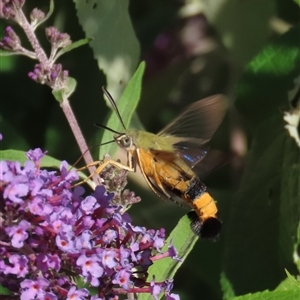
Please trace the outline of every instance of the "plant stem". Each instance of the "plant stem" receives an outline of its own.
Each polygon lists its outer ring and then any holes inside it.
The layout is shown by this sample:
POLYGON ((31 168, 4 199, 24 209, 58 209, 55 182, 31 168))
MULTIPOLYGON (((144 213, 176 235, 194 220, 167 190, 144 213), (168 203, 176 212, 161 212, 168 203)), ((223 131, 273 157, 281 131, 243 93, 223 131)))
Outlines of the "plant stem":
MULTIPOLYGON (((44 70, 50 70, 54 62, 53 59, 53 52, 49 59, 40 44, 34 32, 34 28, 28 21, 22 10, 20 10, 18 16, 17 20, 19 24, 23 29, 36 55, 35 59, 36 58, 40 63, 43 67, 44 70)), ((78 124, 75 116, 70 105, 69 100, 65 97, 60 105, 67 119, 82 154, 85 161, 87 165, 93 163, 93 160, 85 140, 78 124)), ((96 170, 95 166, 89 166, 88 169, 96 185, 102 182, 99 176, 95 171, 96 170)), ((56 87, 48 85, 53 89, 56 87)))
POLYGON ((36 53, 36 57, 39 61, 41 63, 45 66, 48 66, 49 62, 46 54, 40 44, 31 25, 28 21, 22 10, 20 10, 18 16, 19 25, 22 27, 35 53, 36 53))
MULTIPOLYGON (((60 105, 67 119, 75 138, 82 154, 86 164, 88 165, 92 163, 93 163, 93 159, 91 155, 81 130, 78 124, 75 116, 73 112, 68 99, 64 98, 60 105)), ((94 171, 96 170, 95 166, 92 166, 88 167, 90 173, 95 183, 96 184, 101 182, 99 175, 94 171)))

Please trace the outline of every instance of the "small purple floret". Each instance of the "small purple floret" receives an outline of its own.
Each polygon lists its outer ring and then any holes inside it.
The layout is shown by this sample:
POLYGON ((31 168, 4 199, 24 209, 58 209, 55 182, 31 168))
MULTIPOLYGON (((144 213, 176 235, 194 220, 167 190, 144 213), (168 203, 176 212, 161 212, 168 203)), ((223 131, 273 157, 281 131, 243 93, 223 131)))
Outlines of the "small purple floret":
POLYGON ((22 291, 20 300, 38 299, 39 297, 44 295, 45 291, 45 290, 49 285, 49 281, 44 278, 37 278, 37 280, 33 280, 25 279, 21 284, 22 291))
POLYGON ((4 274, 13 274, 17 276, 19 278, 24 278, 28 273, 28 259, 23 255, 14 254, 9 257, 9 263, 13 266, 6 266, 6 271, 5 269, 4 274))
POLYGON ((11 237, 11 242, 12 246, 16 248, 20 248, 23 247, 24 242, 28 237, 29 236, 27 230, 30 229, 31 225, 30 223, 25 220, 23 220, 17 225, 9 227, 6 227, 5 230, 9 237, 11 237))
POLYGON ((170 295, 167 295, 166 300, 180 300, 180 298, 178 294, 171 293, 170 295))
POLYGON ((30 160, 34 161, 35 162, 40 161, 45 155, 48 151, 43 152, 40 148, 37 148, 33 150, 29 150, 26 154, 26 157, 30 160))

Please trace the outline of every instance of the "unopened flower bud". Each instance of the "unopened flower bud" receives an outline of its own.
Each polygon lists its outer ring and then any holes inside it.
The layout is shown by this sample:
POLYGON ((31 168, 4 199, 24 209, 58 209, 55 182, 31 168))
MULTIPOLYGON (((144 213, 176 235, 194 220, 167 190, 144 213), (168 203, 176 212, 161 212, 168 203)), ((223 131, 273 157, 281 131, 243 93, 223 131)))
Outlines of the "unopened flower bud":
POLYGON ((62 33, 59 31, 54 27, 47 27, 45 33, 46 31, 46 36, 47 38, 50 42, 52 46, 52 47, 59 48, 63 48, 71 44, 71 40, 69 35, 65 33, 62 33))
POLYGON ((31 13, 30 16, 31 24, 35 24, 39 22, 45 18, 45 13, 42 11, 36 8, 34 8, 31 13))
POLYGON ((0 3, 0 18, 13 19, 15 19, 18 14, 18 11, 21 9, 25 2, 25 0, 1 0, 0 3))
POLYGON ((22 49, 21 44, 20 38, 18 36, 10 26, 8 26, 5 30, 4 34, 4 38, 0 41, 0 47, 1 49, 14 52, 14 51, 18 51, 22 49))

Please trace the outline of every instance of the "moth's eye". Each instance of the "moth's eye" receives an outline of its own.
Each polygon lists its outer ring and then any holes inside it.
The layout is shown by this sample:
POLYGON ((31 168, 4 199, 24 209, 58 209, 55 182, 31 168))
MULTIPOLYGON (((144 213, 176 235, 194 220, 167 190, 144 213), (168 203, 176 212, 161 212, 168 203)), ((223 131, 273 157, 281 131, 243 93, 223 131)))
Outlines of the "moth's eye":
POLYGON ((127 148, 131 146, 132 144, 132 139, 128 136, 124 136, 121 141, 122 146, 127 148))

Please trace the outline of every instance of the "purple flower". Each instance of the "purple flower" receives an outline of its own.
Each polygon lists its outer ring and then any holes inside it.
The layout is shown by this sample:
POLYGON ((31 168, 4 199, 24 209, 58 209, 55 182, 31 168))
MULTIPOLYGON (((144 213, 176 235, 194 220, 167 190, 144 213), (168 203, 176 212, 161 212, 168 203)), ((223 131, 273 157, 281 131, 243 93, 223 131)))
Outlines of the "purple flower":
POLYGON ((67 235, 57 235, 56 238, 56 244, 58 248, 64 252, 68 252, 71 253, 75 251, 74 243, 71 237, 67 235))
POLYGON ((37 265, 38 267, 41 271, 46 273, 49 269, 52 269, 58 272, 60 270, 61 266, 61 260, 57 254, 38 254, 36 258, 37 265))
POLYGON ((8 227, 5 228, 5 230, 8 235, 8 236, 12 238, 11 241, 12 246, 16 248, 20 248, 23 247, 24 242, 28 237, 27 228, 28 230, 31 226, 31 224, 25 220, 22 220, 19 224, 14 226, 8 227))
POLYGON ((30 160, 36 162, 41 160, 45 155, 48 151, 43 152, 40 148, 37 148, 33 150, 29 150, 26 154, 26 157, 30 160))
POLYGON ((31 79, 41 84, 46 84, 52 88, 56 90, 61 89, 66 85, 68 77, 68 71, 64 70, 63 69, 61 64, 54 64, 50 66, 48 66, 40 64, 36 64, 33 71, 29 72, 28 75, 31 79))
POLYGON ((99 264, 99 258, 97 257, 98 256, 94 254, 88 257, 86 255, 82 255, 77 259, 76 264, 82 268, 82 275, 85 276, 91 275, 93 277, 97 278, 101 277, 103 273, 103 269, 99 264))
POLYGON ((178 294, 176 294, 172 293, 172 294, 166 296, 166 300, 180 300, 180 298, 178 294))
POLYGON ((13 274, 17 275, 18 278, 24 278, 28 273, 28 260, 24 255, 20 255, 14 254, 9 257, 9 263, 13 265, 11 266, 6 266, 6 267, 4 271, 5 274, 13 274))
POLYGON ((4 0, 6 1, 1 1, 0 10, 0 16, 1 18, 14 19, 16 18, 17 20, 18 11, 21 9, 25 2, 25 0, 4 0))
POLYGON ((20 39, 13 29, 11 28, 13 27, 7 26, 4 33, 4 37, 0 42, 0 48, 7 51, 14 52, 22 51, 21 43, 20 39))
POLYGON ((156 300, 160 299, 158 297, 158 295, 162 292, 162 288, 161 285, 160 285, 155 282, 155 278, 154 277, 150 284, 151 290, 151 294, 154 298, 156 300))
POLYGON ((70 36, 68 34, 59 32, 55 27, 49 27, 45 29, 47 39, 49 40, 52 46, 53 47, 58 48, 62 48, 67 46, 71 44, 70 36))
POLYGON ((104 244, 108 244, 114 241, 117 237, 117 232, 115 230, 111 229, 107 229, 103 235, 102 238, 104 244))
POLYGON ((34 280, 25 279, 25 280, 21 282, 21 289, 22 287, 21 297, 20 299, 22 300, 39 299, 39 297, 44 298, 45 292, 45 288, 49 286, 49 281, 44 278, 38 278, 38 279, 34 281, 34 280))
POLYGON ((146 250, 142 252, 138 252, 138 254, 136 258, 139 263, 141 267, 146 268, 147 268, 152 265, 152 260, 150 259, 151 257, 151 251, 148 249, 146 249, 146 250))
POLYGON ((36 25, 35 24, 41 21, 45 18, 45 13, 42 11, 36 8, 34 8, 31 13, 30 16, 31 24, 32 24, 36 25))
POLYGON ((116 272, 116 273, 113 280, 112 279, 112 283, 120 285, 122 287, 126 290, 128 290, 128 289, 131 284, 130 277, 130 273, 129 271, 125 269, 121 269, 120 271, 116 272))
POLYGON ((103 250, 102 255, 102 265, 105 267, 109 267, 107 268, 114 269, 118 264, 118 260, 117 262, 118 257, 117 252, 114 250, 108 249, 110 250, 103 250))
POLYGON ((157 230, 154 236, 154 241, 153 245, 157 250, 161 249, 164 245, 165 232, 164 229, 162 229, 158 231, 157 230))
POLYGON ((85 230, 82 234, 75 239, 75 247, 77 250, 88 249, 93 249, 91 248, 95 245, 94 244, 92 241, 92 235, 91 231, 85 230))
POLYGON ((47 292, 44 294, 44 298, 42 299, 51 300, 57 300, 58 299, 56 295, 53 293, 47 292))
POLYGON ((27 195, 29 190, 28 186, 26 184, 22 183, 11 183, 5 188, 3 196, 5 197, 3 198, 7 198, 13 202, 17 204, 22 204, 23 202, 23 201, 22 197, 27 195))
POLYGON ((12 171, 10 170, 8 165, 6 161, 0 161, 0 181, 3 182, 11 182, 14 177, 14 175, 12 171))
POLYGON ((67 300, 85 300, 89 293, 86 289, 76 289, 76 287, 72 287, 69 291, 67 295, 67 300))
POLYGON ((169 246, 168 245, 168 250, 167 252, 170 257, 174 260, 183 261, 178 257, 178 253, 172 242, 173 242, 171 239, 169 246))
POLYGON ((104 298, 100 297, 99 298, 96 294, 95 296, 93 296, 92 295, 91 300, 106 300, 104 298))
POLYGON ((150 294, 156 299, 161 292, 170 297, 174 297, 170 292, 172 286, 171 281, 166 280, 162 282, 146 281, 149 266, 156 260, 166 257, 178 258, 176 250, 171 244, 166 252, 162 253, 162 248, 165 243, 165 230, 148 230, 144 227, 132 225, 130 216, 126 213, 122 213, 122 207, 111 203, 114 195, 107 192, 103 186, 98 186, 92 194, 85 197, 83 187, 78 187, 72 190, 72 183, 79 178, 74 170, 69 172, 66 163, 62 163, 59 172, 40 170, 40 160, 45 154, 39 149, 28 152, 27 157, 32 160, 25 162, 23 168, 18 162, 0 161, 0 177, 1 181, 0 198, 0 211, 3 233, 1 237, 0 260, 0 284, 8 288, 21 299, 82 299, 86 300, 117 299, 119 294, 144 292, 150 294), (81 278, 87 288, 97 287, 97 295, 91 296, 88 289, 79 289, 75 284, 74 277, 81 278), (136 276, 137 269, 140 276, 136 276))
POLYGON ((94 211, 95 207, 95 206, 99 206, 95 197, 89 196, 88 196, 80 203, 81 207, 81 208, 86 214, 90 214, 94 211))
POLYGON ((131 256, 132 251, 130 249, 126 248, 122 245, 121 245, 120 249, 120 253, 119 257, 120 261, 120 265, 124 268, 130 264, 131 259, 132 255, 131 256))

